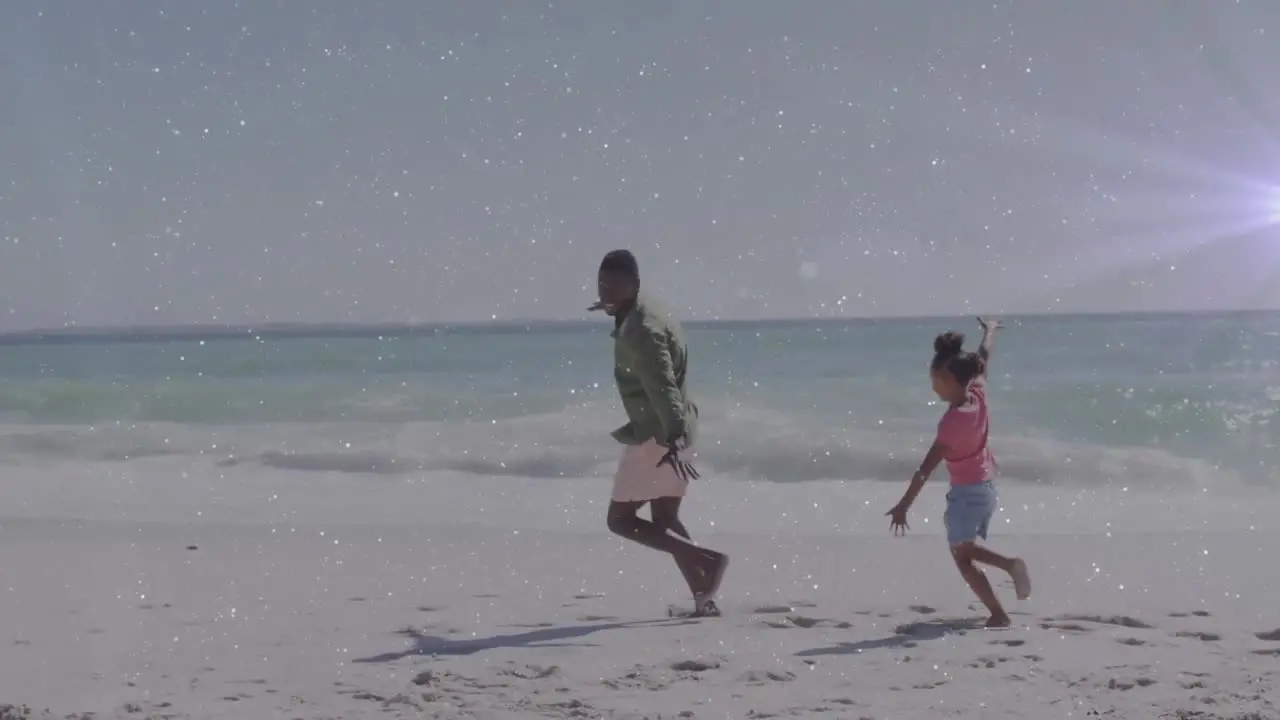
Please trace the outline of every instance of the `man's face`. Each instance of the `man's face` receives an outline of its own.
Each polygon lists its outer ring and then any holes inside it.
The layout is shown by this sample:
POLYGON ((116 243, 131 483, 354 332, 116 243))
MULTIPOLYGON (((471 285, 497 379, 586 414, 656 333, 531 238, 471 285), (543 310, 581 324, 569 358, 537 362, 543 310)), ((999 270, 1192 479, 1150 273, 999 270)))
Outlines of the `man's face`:
POLYGON ((634 281, 624 275, 607 271, 601 271, 598 275, 598 297, 601 305, 606 314, 613 316, 629 301, 635 297, 637 288, 634 281))

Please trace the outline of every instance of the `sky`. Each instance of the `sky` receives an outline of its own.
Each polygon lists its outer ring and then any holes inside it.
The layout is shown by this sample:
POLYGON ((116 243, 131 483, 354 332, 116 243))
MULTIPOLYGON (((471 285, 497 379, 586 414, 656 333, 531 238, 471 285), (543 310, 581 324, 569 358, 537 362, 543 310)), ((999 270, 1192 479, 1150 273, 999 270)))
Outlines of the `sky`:
POLYGON ((895 0, 556 1, 326 0, 149 3, 105 1, 0 3, 0 328, 284 322, 437 322, 586 317, 600 255, 621 246, 637 252, 644 286, 688 318, 815 317, 1280 307, 1280 79, 1280 2, 998 0, 949 3, 895 0))

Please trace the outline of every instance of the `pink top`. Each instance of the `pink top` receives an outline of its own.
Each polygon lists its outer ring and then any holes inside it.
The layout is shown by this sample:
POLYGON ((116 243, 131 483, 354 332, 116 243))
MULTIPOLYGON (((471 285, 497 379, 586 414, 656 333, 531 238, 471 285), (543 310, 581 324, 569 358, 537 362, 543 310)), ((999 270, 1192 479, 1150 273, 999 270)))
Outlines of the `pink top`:
POLYGON ((970 383, 965 401, 962 405, 949 408, 939 422, 936 441, 948 448, 948 454, 944 456, 950 476, 952 485, 972 485, 981 483, 993 478, 996 462, 988 447, 988 414, 985 377, 978 377, 970 383))

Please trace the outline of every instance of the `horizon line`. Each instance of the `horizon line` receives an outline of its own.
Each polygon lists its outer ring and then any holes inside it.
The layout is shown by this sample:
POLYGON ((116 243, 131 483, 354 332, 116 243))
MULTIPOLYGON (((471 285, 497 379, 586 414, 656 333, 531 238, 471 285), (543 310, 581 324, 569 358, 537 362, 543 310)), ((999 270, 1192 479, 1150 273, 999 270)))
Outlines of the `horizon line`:
MULTIPOLYGON (((336 332, 388 333, 401 332, 417 333, 456 330, 505 330, 590 325, 593 321, 589 317, 560 319, 540 318, 496 320, 412 322, 407 321, 363 322, 318 321, 314 322, 282 321, 255 323, 215 323, 108 325, 68 325, 61 327, 0 331, 0 345, 45 340, 98 339, 116 336, 143 336, 147 339, 162 339, 216 335, 223 339, 231 337, 273 335, 314 335, 336 332)), ((692 327, 730 326, 756 323, 796 324, 819 323, 855 324, 888 321, 931 321, 970 317, 970 314, 922 315, 897 315, 834 317, 784 317, 683 319, 681 324, 692 327)), ((1129 310, 1082 312, 1040 312, 999 314, 1004 319, 1087 318, 1185 316, 1230 316, 1280 313, 1280 309, 1260 309, 1228 310, 1129 310)))

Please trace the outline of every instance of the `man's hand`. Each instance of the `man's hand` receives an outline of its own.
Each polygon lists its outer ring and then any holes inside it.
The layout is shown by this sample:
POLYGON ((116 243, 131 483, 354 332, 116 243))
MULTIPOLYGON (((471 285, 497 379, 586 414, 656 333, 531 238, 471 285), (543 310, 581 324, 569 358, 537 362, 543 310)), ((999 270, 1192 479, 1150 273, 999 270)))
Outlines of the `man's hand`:
POLYGON ((905 535, 909 528, 907 521, 907 514, 909 507, 900 503, 885 514, 891 518, 891 531, 894 536, 898 536, 905 535))
POLYGON ((700 474, 691 463, 680 458, 679 453, 685 444, 683 436, 670 439, 666 444, 667 451, 656 466, 670 465, 680 479, 686 482, 700 478, 700 474))

